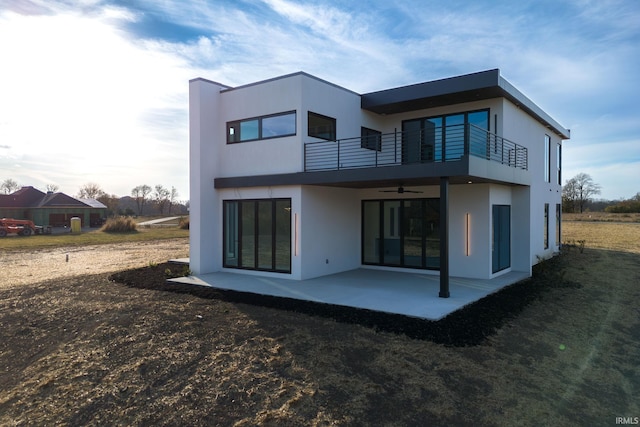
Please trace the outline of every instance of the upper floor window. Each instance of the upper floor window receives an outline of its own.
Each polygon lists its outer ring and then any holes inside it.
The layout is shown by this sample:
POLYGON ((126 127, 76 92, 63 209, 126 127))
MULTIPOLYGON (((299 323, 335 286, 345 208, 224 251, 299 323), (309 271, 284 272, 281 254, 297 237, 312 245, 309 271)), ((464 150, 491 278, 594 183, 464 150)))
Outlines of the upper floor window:
POLYGON ((296 135, 296 111, 287 112, 263 116, 231 122, 227 122, 227 143, 234 143, 296 135))
POLYGON ((557 183, 558 185, 562 185, 561 169, 562 155, 562 146, 560 142, 558 142, 556 148, 556 157, 557 179, 557 183))
POLYGON ((551 150, 551 143, 550 136, 545 134, 544 159, 544 170, 545 182, 550 182, 551 168, 550 158, 551 150))
POLYGON ((372 150, 381 151, 382 147, 381 146, 381 137, 382 133, 379 131, 373 130, 362 126, 361 131, 361 148, 369 149, 372 150))
POLYGON ((336 140, 336 119, 308 111, 308 136, 332 141, 336 140))

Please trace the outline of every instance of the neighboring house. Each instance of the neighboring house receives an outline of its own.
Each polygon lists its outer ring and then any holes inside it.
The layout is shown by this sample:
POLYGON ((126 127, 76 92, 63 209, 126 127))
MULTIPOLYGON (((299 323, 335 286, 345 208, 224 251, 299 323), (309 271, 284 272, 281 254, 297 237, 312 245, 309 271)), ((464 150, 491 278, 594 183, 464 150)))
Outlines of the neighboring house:
POLYGON ((365 94, 359 94, 302 72, 234 88, 200 78, 190 81, 190 269, 197 274, 225 271, 302 280, 359 268, 389 269, 440 274, 440 296, 449 297, 448 276, 489 279, 513 270, 531 274, 532 266, 560 250, 561 177, 561 145, 571 134, 513 86, 496 69, 365 94))
POLYGON ((31 220, 37 225, 58 227, 65 226, 70 226, 70 218, 79 216, 82 226, 100 226, 106 215, 107 206, 94 199, 77 199, 60 192, 52 192, 44 193, 28 185, 9 195, 0 195, 0 217, 31 220))

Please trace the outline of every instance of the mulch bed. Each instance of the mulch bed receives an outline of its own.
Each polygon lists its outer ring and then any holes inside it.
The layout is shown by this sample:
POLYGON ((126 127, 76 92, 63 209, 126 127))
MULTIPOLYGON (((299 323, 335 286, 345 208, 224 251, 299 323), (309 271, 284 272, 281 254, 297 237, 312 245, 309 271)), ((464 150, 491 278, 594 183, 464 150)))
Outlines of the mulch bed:
POLYGON ((183 276, 189 272, 185 265, 166 263, 123 271, 110 276, 110 280, 132 287, 190 294, 200 298, 216 299, 228 302, 254 305, 307 314, 332 319, 339 322, 363 325, 381 331, 403 334, 414 339, 426 340, 454 347, 479 345, 501 328, 508 320, 517 316, 528 305, 541 298, 544 293, 553 288, 565 287, 576 288, 581 285, 564 280, 562 272, 562 255, 535 265, 533 278, 512 285, 472 303, 440 320, 433 321, 374 311, 300 300, 209 288, 201 286, 174 284, 165 283, 168 278, 183 276))

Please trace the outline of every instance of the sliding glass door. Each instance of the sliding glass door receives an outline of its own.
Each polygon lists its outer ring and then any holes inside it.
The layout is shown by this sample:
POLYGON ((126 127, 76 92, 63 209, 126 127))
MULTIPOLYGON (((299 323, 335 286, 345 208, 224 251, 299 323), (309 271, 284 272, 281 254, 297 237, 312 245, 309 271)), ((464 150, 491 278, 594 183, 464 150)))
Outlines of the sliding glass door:
POLYGON ((263 199, 261 200, 229 200, 223 202, 223 266, 229 268, 237 268, 291 273, 291 199, 263 199))
POLYGON ((368 200, 362 202, 362 264, 429 269, 439 269, 439 199, 403 199, 399 200, 368 200))

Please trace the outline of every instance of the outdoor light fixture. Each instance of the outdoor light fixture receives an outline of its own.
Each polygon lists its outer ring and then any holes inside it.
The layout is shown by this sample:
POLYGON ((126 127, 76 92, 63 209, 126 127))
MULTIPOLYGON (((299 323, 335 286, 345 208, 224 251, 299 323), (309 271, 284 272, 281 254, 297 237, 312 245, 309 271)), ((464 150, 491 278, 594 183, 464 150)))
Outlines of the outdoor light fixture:
POLYGON ((466 212, 466 245, 465 252, 466 256, 470 256, 470 214, 466 212))

